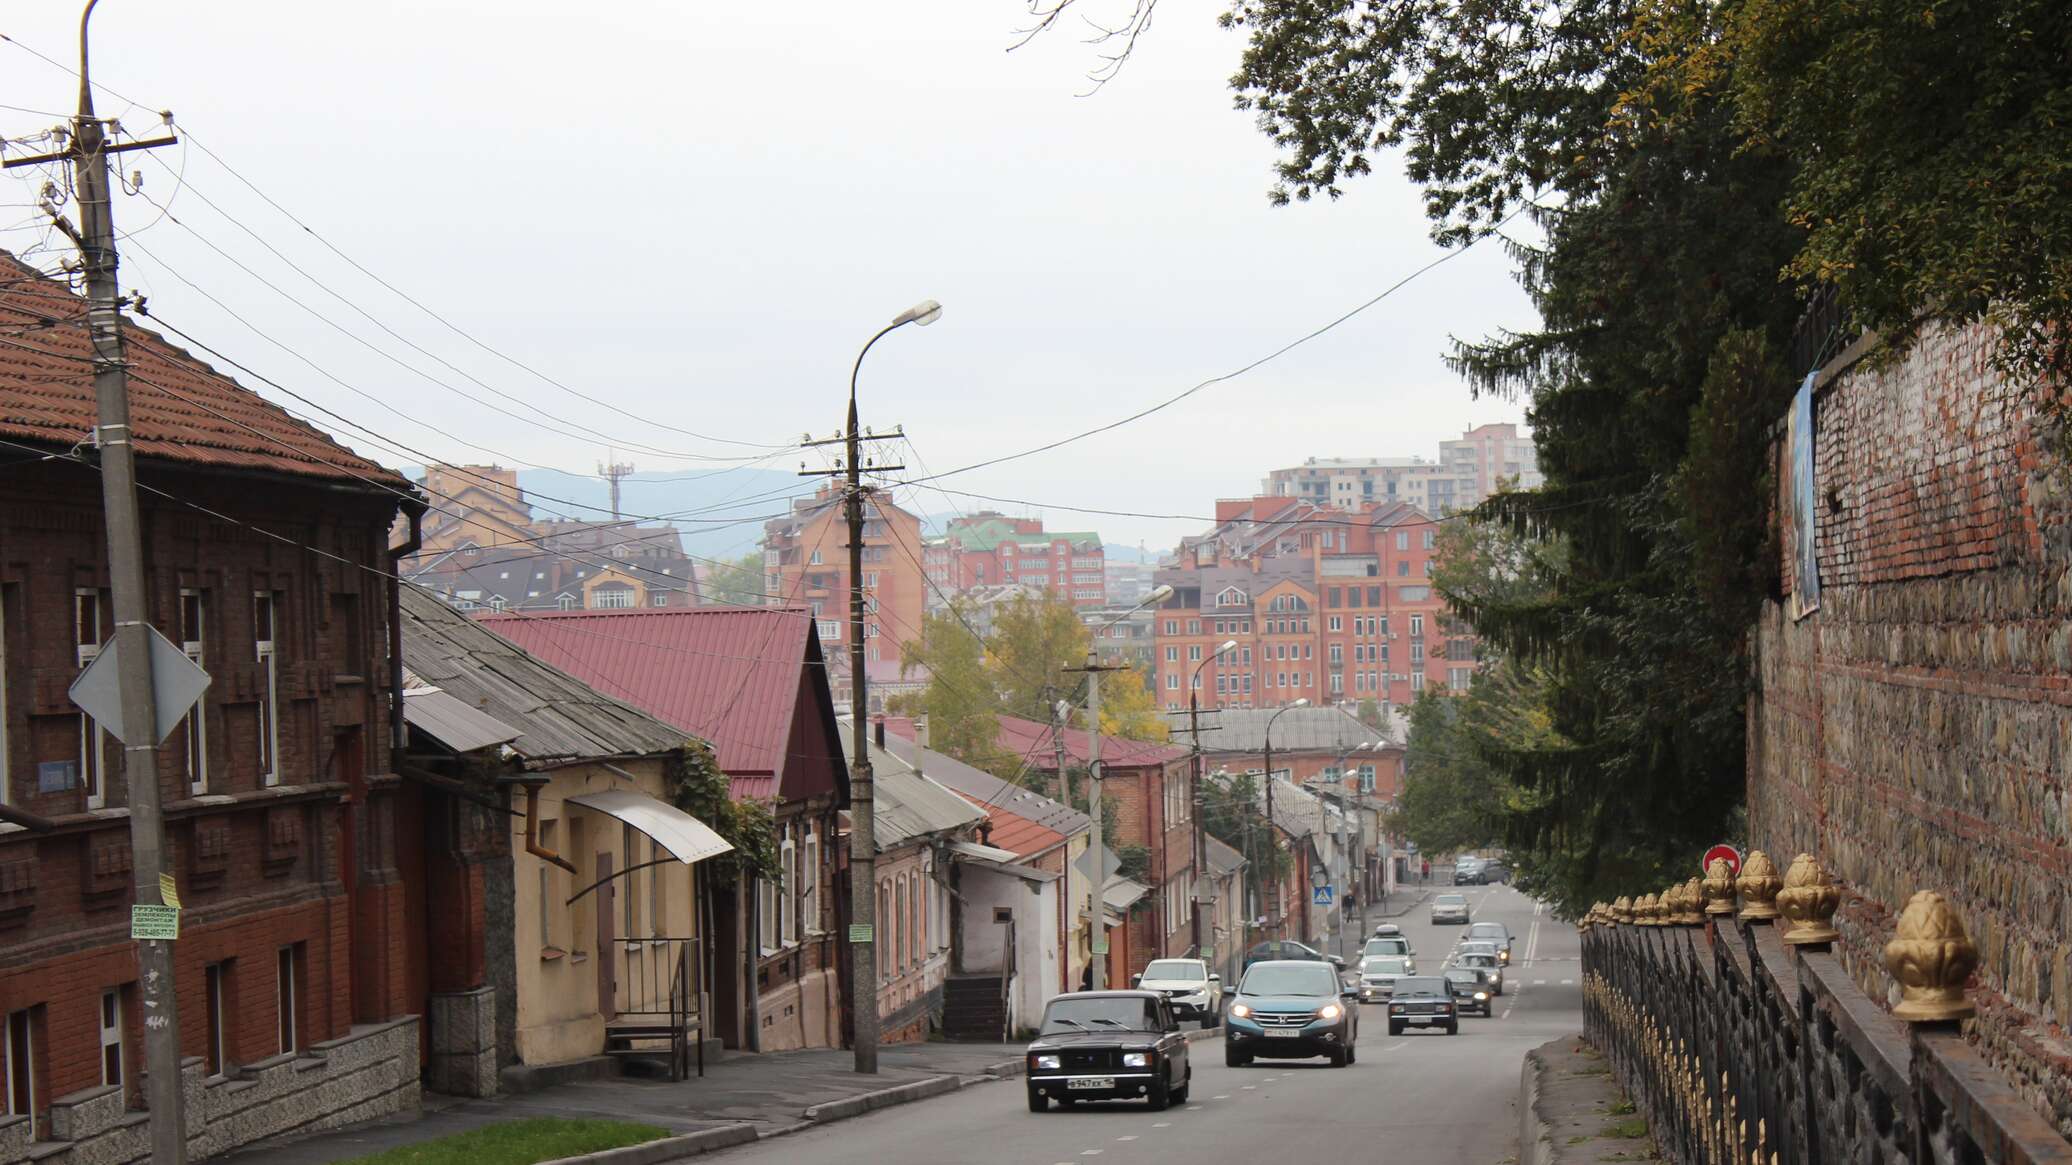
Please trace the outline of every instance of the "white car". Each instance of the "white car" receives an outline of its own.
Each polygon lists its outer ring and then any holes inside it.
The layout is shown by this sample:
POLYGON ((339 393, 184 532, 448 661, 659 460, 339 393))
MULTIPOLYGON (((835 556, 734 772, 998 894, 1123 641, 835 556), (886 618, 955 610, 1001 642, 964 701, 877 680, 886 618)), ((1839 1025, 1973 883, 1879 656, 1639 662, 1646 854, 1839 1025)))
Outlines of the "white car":
POLYGON ((1430 912, 1430 919, 1433 924, 1454 923, 1465 925, 1471 921, 1469 904, 1465 895, 1457 893, 1442 893, 1433 900, 1430 912))
POLYGON ((1205 1029, 1219 1025, 1222 1006, 1222 987, 1220 975, 1210 970, 1205 960, 1192 958, 1155 959, 1132 981, 1139 989, 1159 992, 1165 996, 1176 1019, 1198 1018, 1205 1029))
POLYGON ((1412 959, 1398 955, 1374 955, 1362 959, 1359 977, 1359 995, 1362 1002, 1375 1002, 1389 998, 1393 993, 1395 983, 1399 978, 1415 975, 1415 965, 1412 959))

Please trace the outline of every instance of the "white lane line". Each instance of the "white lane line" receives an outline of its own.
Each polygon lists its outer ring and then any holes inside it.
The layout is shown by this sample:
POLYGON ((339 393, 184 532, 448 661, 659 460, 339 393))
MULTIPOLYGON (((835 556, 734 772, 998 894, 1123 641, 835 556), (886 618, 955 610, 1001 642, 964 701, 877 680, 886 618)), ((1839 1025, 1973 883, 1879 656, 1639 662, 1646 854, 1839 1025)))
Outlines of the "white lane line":
POLYGON ((1126 1135, 1115 1138, 1119 1142, 1132 1142, 1138 1139, 1138 1136, 1134 1135, 1126 1135))
POLYGON ((1561 985, 1569 986, 1570 985, 1574 985, 1575 981, 1574 979, 1563 979, 1559 981, 1561 985))
POLYGON ((1241 1087, 1242 1089, 1248 1091, 1256 1090, 1258 1086, 1254 1085, 1246 1085, 1241 1087))
POLYGON ((1167 1128, 1171 1127, 1171 1122, 1158 1122, 1153 1125, 1154 1128, 1167 1128))
POLYGON ((1231 1098, 1231 1094, 1219 1094, 1212 1097, 1211 1099, 1220 1100, 1231 1098))
POLYGON ((1385 1052, 1393 1052, 1410 1046, 1408 1040, 1385 1046, 1382 1050, 1385 1052))
POLYGON ((1545 985, 1548 981, 1545 979, 1536 979, 1531 981, 1531 985, 1545 985))
POLYGON ((1081 1151, 1081 1157, 1101 1155, 1105 1151, 1098 1148, 1094 1148, 1081 1151))
POLYGON ((1507 1006, 1506 1010, 1502 1013, 1500 1018, 1507 1019, 1511 1016, 1513 1010, 1513 1006, 1507 1006))

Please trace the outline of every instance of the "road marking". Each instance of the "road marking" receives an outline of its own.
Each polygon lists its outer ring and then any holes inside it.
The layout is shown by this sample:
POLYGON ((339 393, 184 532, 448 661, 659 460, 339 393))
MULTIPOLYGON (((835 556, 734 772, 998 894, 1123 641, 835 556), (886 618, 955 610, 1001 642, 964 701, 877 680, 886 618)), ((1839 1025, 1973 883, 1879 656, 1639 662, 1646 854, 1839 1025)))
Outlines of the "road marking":
POLYGON ((1536 918, 1529 928, 1528 941, 1524 963, 1529 966, 1536 958, 1537 943, 1540 932, 1540 923, 1536 918))
POLYGON ((1399 1050, 1409 1046, 1407 1040, 1386 1046, 1382 1049, 1385 1053, 1399 1050))
POLYGON ((1563 979, 1559 981, 1561 985, 1574 985, 1575 980, 1571 979, 1563 979))
POLYGON ((1258 1089, 1256 1085, 1245 1085, 1247 1086, 1242 1086, 1242 1090, 1246 1090, 1249 1091, 1258 1089))
POLYGON ((1133 1135, 1126 1135, 1115 1138, 1119 1142, 1131 1142, 1137 1140, 1139 1136, 1133 1135))
POLYGON ((1212 1097, 1211 1099, 1220 1100, 1230 1098, 1230 1094, 1220 1094, 1212 1097))
POLYGON ((1507 1006, 1506 1010, 1503 1012, 1500 1018, 1507 1019, 1511 1016, 1513 1010, 1513 1006, 1507 1006))
POLYGON ((1531 981, 1532 985, 1545 985, 1548 981, 1544 979, 1536 979, 1531 981))
POLYGON ((1081 1151, 1081 1156, 1093 1156, 1100 1155, 1105 1151, 1099 1148, 1095 1148, 1081 1151))
POLYGON ((1171 1122, 1158 1122, 1153 1125, 1154 1128, 1167 1128, 1171 1127, 1171 1122))

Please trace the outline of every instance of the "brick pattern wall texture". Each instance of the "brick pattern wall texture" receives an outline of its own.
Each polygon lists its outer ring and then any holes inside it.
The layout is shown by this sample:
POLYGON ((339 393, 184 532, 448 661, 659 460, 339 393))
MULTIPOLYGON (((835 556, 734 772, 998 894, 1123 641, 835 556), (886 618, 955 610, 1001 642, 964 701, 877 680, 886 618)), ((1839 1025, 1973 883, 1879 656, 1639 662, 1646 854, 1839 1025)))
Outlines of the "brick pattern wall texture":
MULTIPOLYGON (((1982 954, 1972 991, 1981 1011, 1966 1033, 2025 1096, 2072 1137, 2072 788, 2072 473, 2064 428, 2038 407, 2039 391, 2009 382, 1992 367, 1990 330, 1932 328, 1906 353, 1829 369, 1815 399, 1815 513, 1820 581, 1817 610, 1794 623, 1783 603, 1765 603, 1754 632, 1756 672, 1748 717, 1751 842, 1785 861, 1802 851, 1819 854, 1846 885, 1839 951, 1851 974, 1875 998, 1898 999, 1879 957, 1903 905, 1914 891, 1933 888, 1953 900, 1982 954)), ((1787 593, 1795 587, 1788 473, 1776 499, 1787 593)))

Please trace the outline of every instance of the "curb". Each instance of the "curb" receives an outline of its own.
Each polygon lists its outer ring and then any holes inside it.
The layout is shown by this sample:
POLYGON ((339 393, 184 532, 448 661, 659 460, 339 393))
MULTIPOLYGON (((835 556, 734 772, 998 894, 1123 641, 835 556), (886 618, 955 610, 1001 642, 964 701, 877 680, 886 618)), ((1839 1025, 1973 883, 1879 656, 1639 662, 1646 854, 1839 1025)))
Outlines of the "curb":
POLYGON ((543 1165, 660 1165, 759 1140, 758 1130, 752 1124, 738 1123, 624 1147, 556 1159, 543 1165))
POLYGON ((1551 1160, 1551 1134, 1538 1109, 1540 1089, 1540 1076, 1544 1066, 1540 1048, 1533 1048, 1523 1058, 1518 1105, 1519 1111, 1518 1150, 1515 1158, 1519 1165, 1548 1165, 1551 1160))
POLYGON ((937 1076, 807 1107, 802 1114, 808 1123, 819 1124, 860 1115, 875 1110, 925 1099, 955 1091, 963 1087, 963 1079, 955 1076, 937 1076))

